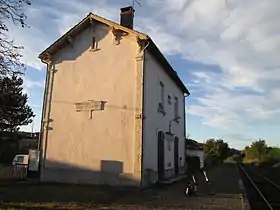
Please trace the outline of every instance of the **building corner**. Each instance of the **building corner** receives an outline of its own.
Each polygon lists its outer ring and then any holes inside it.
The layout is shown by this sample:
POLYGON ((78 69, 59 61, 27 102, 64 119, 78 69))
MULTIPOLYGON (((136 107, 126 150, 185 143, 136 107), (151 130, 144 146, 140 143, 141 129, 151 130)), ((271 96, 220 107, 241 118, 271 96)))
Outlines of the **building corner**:
POLYGON ((134 120, 135 124, 134 128, 134 140, 135 144, 134 151, 134 179, 140 183, 138 183, 139 188, 142 188, 143 180, 143 127, 144 111, 143 113, 144 103, 143 104, 144 99, 144 50, 141 50, 141 46, 137 54, 135 59, 136 61, 136 71, 135 76, 136 80, 135 91, 135 115, 134 120))
POLYGON ((45 87, 43 99, 43 106, 41 119, 40 138, 38 146, 38 150, 40 151, 40 155, 39 168, 40 173, 39 177, 40 181, 44 181, 44 171, 46 160, 47 145, 48 127, 50 111, 51 101, 51 94, 54 76, 54 71, 55 73, 54 67, 51 61, 45 64, 47 64, 46 76, 45 81, 45 87))

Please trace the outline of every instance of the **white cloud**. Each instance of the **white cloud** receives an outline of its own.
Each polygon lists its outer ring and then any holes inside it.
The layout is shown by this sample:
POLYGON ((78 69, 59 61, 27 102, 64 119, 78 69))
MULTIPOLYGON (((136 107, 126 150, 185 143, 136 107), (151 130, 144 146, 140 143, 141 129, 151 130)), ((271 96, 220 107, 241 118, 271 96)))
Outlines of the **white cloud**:
POLYGON ((29 96, 31 92, 31 91, 37 88, 41 88, 40 89, 44 88, 44 86, 45 82, 43 80, 39 81, 35 81, 30 79, 29 77, 25 76, 23 78, 24 83, 23 81, 23 92, 28 94, 29 96))
MULTIPOLYGON (((196 98, 197 103, 189 106, 189 113, 201 117, 204 124, 224 129, 229 134, 239 135, 244 134, 249 126, 262 123, 268 126, 275 123, 280 117, 279 109, 280 105, 280 61, 279 57, 280 51, 280 4, 279 0, 248 0, 244 1, 232 0, 148 0, 142 3, 145 7, 138 10, 136 16, 136 29, 149 34, 167 56, 178 54, 181 58, 205 64, 213 64, 219 66, 219 70, 215 71, 205 68, 195 72, 190 69, 186 70, 192 72, 193 80, 188 82, 190 89, 194 90, 191 97, 196 98)), ((34 3, 33 7, 27 13, 31 29, 13 29, 17 42, 25 46, 25 63, 39 69, 44 67, 37 58, 38 54, 56 39, 85 16, 89 11, 118 22, 119 16, 119 8, 129 2, 122 1, 115 5, 111 1, 101 0, 92 1, 88 0, 81 1, 69 0, 55 0, 50 3, 46 2, 34 3)))
POLYGON ((27 65, 40 70, 46 67, 39 59, 38 55, 51 44, 73 26, 82 19, 90 12, 92 12, 110 19, 117 21, 118 17, 119 8, 109 4, 102 0, 97 0, 93 2, 89 0, 78 1, 74 0, 54 0, 50 2, 45 1, 41 2, 33 2, 32 6, 26 8, 27 24, 31 27, 27 28, 23 28, 9 24, 10 32, 10 37, 15 40, 18 45, 24 46, 24 50, 22 52, 23 56, 22 61, 27 65))
POLYGON ((280 12, 280 2, 276 0, 249 0, 245 1, 225 0, 179 0, 175 1, 161 0, 152 0, 149 5, 159 8, 160 12, 152 18, 148 27, 143 27, 156 41, 167 55, 176 53, 187 59, 207 64, 215 64, 221 68, 216 72, 206 69, 191 73, 195 78, 188 83, 195 93, 199 90, 202 95, 191 95, 196 99, 197 104, 190 105, 189 113, 201 117, 204 124, 224 129, 226 133, 245 134, 248 127, 260 124, 267 127, 275 125, 280 117, 279 109, 280 105, 280 61, 279 57, 280 51, 280 29, 279 24, 280 12), (161 39, 165 34, 169 36, 168 40, 161 39))

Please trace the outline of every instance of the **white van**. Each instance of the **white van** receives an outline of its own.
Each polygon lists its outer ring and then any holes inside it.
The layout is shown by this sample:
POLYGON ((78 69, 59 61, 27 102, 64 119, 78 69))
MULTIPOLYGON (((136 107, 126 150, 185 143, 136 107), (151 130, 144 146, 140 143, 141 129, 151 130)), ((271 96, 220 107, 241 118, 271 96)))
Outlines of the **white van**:
POLYGON ((30 154, 19 154, 14 157, 12 164, 14 166, 19 165, 28 167, 28 171, 30 171, 37 172, 39 169, 39 151, 37 150, 31 150, 30 148, 29 153, 30 154))
POLYGON ((12 163, 13 166, 20 165, 26 165, 26 167, 29 163, 29 155, 23 154, 19 154, 15 156, 12 163))

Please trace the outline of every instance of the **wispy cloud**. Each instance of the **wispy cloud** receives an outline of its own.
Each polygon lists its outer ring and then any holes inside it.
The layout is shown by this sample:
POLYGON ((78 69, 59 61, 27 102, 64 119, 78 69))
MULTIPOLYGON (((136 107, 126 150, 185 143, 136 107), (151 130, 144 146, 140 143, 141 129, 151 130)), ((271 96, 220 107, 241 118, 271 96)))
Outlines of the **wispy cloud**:
POLYGON ((24 50, 22 51, 23 57, 22 61, 27 65, 40 70, 44 68, 44 64, 42 64, 38 58, 38 56, 42 51, 83 18, 90 12, 96 13, 100 15, 116 21, 118 17, 119 8, 111 4, 106 4, 106 1, 101 0, 97 0, 93 2, 89 0, 78 1, 74 0, 54 0, 52 1, 39 1, 41 2, 34 1, 31 7, 27 8, 26 7, 27 23, 31 28, 23 28, 17 27, 11 24, 9 25, 11 33, 11 38, 15 39, 17 44, 24 46, 24 50))
POLYGON ((148 4, 161 10, 152 19, 151 23, 146 29, 152 36, 164 50, 168 54, 177 54, 188 60, 194 60, 206 64, 215 64, 219 66, 218 70, 214 72, 208 69, 192 72, 194 79, 189 84, 195 91, 200 90, 201 95, 195 95, 196 103, 191 105, 188 113, 201 117, 203 123, 211 126, 216 127, 240 134, 246 134, 246 128, 261 123, 265 126, 273 126, 280 115, 279 109, 280 105, 279 94, 280 82, 280 61, 278 57, 280 50, 280 29, 279 24, 280 12, 280 2, 276 0, 263 1, 259 0, 238 1, 230 0, 214 0, 210 2, 206 0, 179 0, 175 1, 161 0, 153 0, 148 4), (166 41, 161 36, 168 37, 166 41))
POLYGON ((25 76, 23 78, 24 83, 23 84, 23 92, 25 93, 29 93, 33 90, 38 88, 41 89, 44 87, 45 82, 43 80, 39 81, 35 80, 35 81, 30 79, 29 77, 25 76))
MULTIPOLYGON (((192 76, 188 81, 189 88, 193 91, 191 97, 195 99, 188 109, 189 114, 201 117, 202 123, 219 129, 231 138, 249 139, 254 137, 247 135, 248 128, 261 125, 268 128, 278 123, 280 116, 280 61, 279 57, 280 51, 280 4, 279 0, 248 0, 244 1, 232 0, 142 0, 143 8, 137 10, 136 19, 136 29, 149 34, 158 45, 165 55, 175 55, 187 64, 190 61, 203 64, 201 69, 188 69, 188 65, 183 68, 192 76), (216 69, 206 67, 209 65, 216 65, 216 69)), ((28 18, 31 28, 27 29, 11 28, 17 42, 25 46, 24 63, 41 70, 43 66, 37 58, 39 53, 61 35, 85 16, 89 11, 118 22, 120 7, 126 5, 130 1, 123 0, 119 1, 99 0, 94 1, 88 0, 81 1, 73 0, 36 1, 27 11, 28 18)), ((41 87, 37 83, 27 82, 26 87, 31 85, 41 87)))

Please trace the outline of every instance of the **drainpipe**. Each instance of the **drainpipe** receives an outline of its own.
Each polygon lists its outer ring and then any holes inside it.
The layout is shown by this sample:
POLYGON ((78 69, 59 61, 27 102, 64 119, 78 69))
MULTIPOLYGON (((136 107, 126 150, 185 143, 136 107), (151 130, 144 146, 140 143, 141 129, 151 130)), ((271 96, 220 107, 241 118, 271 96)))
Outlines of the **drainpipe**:
POLYGON ((42 148, 41 149, 42 139, 43 127, 43 123, 45 112, 46 95, 47 89, 48 89, 48 85, 49 73, 48 75, 49 69, 49 64, 47 62, 43 61, 41 61, 47 65, 47 68, 45 76, 45 86, 44 91, 42 108, 41 115, 41 121, 40 125, 41 123, 39 138, 38 144, 38 148, 37 148, 40 152, 42 148))
POLYGON ((46 81, 44 93, 43 104, 42 115, 41 119, 40 138, 38 148, 39 146, 40 154, 40 160, 41 164, 40 165, 40 169, 45 166, 46 153, 47 131, 45 128, 47 124, 48 126, 49 120, 49 110, 50 102, 48 99, 49 99, 49 95, 51 91, 48 89, 50 89, 51 73, 52 72, 51 69, 52 67, 51 62, 46 62, 42 60, 43 63, 47 64, 47 69, 45 81, 46 81), (43 143, 45 143, 44 152, 44 157, 43 154, 43 143), (45 112, 47 112, 48 110, 48 113, 45 112))
POLYGON ((45 106, 46 104, 45 111, 46 112, 45 114, 43 123, 44 125, 43 129, 45 130, 43 132, 44 136, 43 135, 44 142, 44 166, 45 168, 46 155, 48 140, 48 133, 49 129, 48 128, 49 124, 49 120, 51 109, 51 101, 53 88, 53 84, 54 78, 55 68, 53 64, 51 63, 50 62, 48 70, 49 74, 47 90, 46 101, 45 106))
POLYGON ((184 136, 186 137, 187 136, 186 129, 186 99, 190 94, 189 93, 186 95, 184 95, 184 136))
MULTIPOLYGON (((191 94, 189 93, 186 95, 184 95, 184 143, 186 140, 186 138, 185 138, 187 134, 186 133, 186 98, 191 94)), ((185 170, 187 169, 186 160, 186 144, 184 144, 184 161, 185 165, 184 163, 185 167, 184 165, 185 170)))

